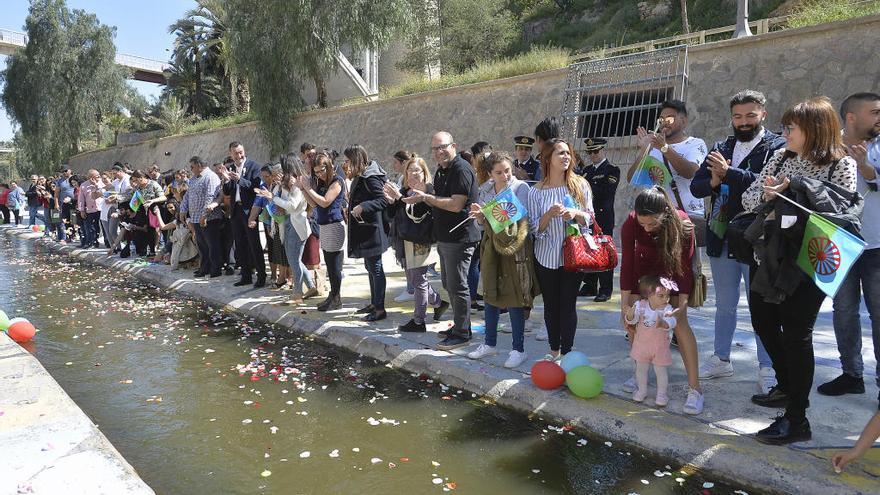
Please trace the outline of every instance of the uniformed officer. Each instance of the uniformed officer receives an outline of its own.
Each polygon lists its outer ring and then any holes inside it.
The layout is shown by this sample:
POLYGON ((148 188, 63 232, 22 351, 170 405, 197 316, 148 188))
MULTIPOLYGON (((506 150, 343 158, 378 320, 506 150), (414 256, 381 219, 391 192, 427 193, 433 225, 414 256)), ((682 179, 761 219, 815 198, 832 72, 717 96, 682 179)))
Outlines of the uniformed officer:
MULTIPOLYGON (((612 235, 615 221, 614 208, 614 200, 620 177, 620 169, 612 164, 606 159, 604 147, 607 143, 606 139, 592 138, 584 139, 586 153, 589 159, 585 162, 583 177, 590 183, 593 195, 593 205, 598 225, 606 235, 612 235)), ((613 270, 604 272, 586 274, 579 296, 595 296, 594 302, 604 302, 610 299, 613 289, 613 270)))
POLYGON ((518 136, 514 138, 515 152, 514 168, 513 172, 516 177, 521 180, 532 181, 537 181, 541 179, 541 175, 540 162, 532 156, 532 152, 535 141, 534 138, 527 136, 518 136))

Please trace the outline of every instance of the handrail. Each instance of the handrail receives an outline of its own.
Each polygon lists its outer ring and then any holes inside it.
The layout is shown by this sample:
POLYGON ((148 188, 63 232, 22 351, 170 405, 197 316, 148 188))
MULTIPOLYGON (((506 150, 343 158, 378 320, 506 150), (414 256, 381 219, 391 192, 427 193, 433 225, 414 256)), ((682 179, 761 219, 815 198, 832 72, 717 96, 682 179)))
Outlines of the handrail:
MULTIPOLYGON (((586 53, 573 55, 571 61, 575 62, 592 59, 600 59, 622 54, 641 51, 652 51, 659 48, 681 44, 695 45, 707 43, 707 38, 729 33, 733 33, 736 29, 736 25, 708 29, 686 34, 652 40, 616 47, 603 47, 586 53)), ((749 26, 755 34, 765 34, 785 24, 789 16, 772 17, 749 22, 749 26)))

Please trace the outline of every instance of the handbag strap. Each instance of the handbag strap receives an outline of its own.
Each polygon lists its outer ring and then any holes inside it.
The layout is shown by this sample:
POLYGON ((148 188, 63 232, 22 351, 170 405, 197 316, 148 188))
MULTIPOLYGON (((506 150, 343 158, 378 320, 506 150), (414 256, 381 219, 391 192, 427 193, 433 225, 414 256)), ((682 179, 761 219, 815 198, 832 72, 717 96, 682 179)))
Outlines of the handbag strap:
POLYGON ((665 155, 660 154, 663 158, 663 162, 666 168, 669 172, 672 179, 671 182, 671 187, 675 198, 678 204, 679 209, 683 211, 687 211, 684 207, 683 202, 681 198, 678 186, 673 176, 674 175, 669 163, 665 155))

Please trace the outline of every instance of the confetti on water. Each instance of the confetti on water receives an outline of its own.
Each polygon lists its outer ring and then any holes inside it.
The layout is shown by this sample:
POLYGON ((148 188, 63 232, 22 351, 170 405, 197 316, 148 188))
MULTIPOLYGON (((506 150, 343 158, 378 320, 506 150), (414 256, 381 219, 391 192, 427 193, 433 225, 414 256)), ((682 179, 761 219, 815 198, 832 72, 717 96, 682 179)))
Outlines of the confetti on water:
POLYGON ((340 454, 338 449, 335 449, 329 453, 328 456, 332 458, 338 458, 340 454))
POLYGON ((382 459, 377 457, 375 457, 371 458, 371 464, 376 464, 382 462, 382 459))
POLYGON ((272 472, 268 470, 265 470, 261 472, 261 476, 263 477, 267 477, 271 476, 272 472))
POLYGON ((705 489, 710 489, 714 487, 715 486, 714 483, 710 482, 704 482, 702 486, 705 489))
POLYGON ((309 458, 311 454, 310 453, 309 451, 304 451, 299 454, 299 457, 303 459, 308 458, 309 458))
POLYGON ((443 483, 443 479, 438 477, 436 477, 432 479, 432 483, 435 485, 439 485, 443 483))
POLYGON ((604 445, 608 447, 611 447, 612 446, 612 442, 608 441, 604 442, 604 445))

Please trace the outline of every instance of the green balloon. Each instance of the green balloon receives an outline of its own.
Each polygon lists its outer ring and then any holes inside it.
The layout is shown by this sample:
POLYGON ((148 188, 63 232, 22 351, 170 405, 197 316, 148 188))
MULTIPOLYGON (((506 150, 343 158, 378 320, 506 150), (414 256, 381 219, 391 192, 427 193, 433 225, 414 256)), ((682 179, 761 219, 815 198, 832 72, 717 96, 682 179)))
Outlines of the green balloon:
POLYGON ((603 388, 604 380, 600 372, 591 366, 580 366, 570 370, 567 374, 566 379, 566 384, 570 391, 577 396, 583 398, 592 398, 600 394, 603 388))
POLYGON ((0 310, 0 331, 6 331, 10 325, 10 323, 9 319, 7 315, 4 311, 0 310))

